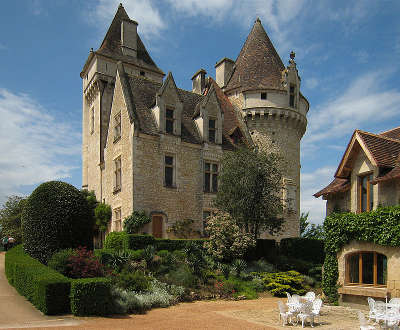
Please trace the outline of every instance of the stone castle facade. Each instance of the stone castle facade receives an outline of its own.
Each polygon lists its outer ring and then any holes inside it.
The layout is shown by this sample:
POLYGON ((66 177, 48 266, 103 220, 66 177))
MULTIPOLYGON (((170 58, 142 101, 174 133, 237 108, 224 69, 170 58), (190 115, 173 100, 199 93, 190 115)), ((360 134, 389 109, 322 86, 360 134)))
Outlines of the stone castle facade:
POLYGON ((166 76, 157 66, 148 53, 137 31, 138 23, 130 19, 121 4, 99 49, 90 53, 81 73, 83 84, 83 170, 82 185, 85 189, 94 190, 98 199, 111 205, 113 210, 111 230, 122 230, 122 220, 136 210, 144 210, 153 220, 143 230, 157 237, 172 237, 167 229, 178 220, 195 219, 195 229, 200 233, 204 232, 204 220, 213 209, 212 201, 218 188, 219 163, 224 152, 232 151, 240 144, 280 153, 285 161, 282 165, 284 176, 282 195, 284 206, 285 227, 279 238, 299 236, 300 190, 300 141, 306 128, 309 103, 300 92, 300 80, 292 52, 289 65, 285 67, 258 18, 255 23, 236 61, 225 58, 216 64, 216 80, 206 76, 206 72, 202 68, 192 76, 193 88, 191 92, 177 88, 171 72, 166 76))

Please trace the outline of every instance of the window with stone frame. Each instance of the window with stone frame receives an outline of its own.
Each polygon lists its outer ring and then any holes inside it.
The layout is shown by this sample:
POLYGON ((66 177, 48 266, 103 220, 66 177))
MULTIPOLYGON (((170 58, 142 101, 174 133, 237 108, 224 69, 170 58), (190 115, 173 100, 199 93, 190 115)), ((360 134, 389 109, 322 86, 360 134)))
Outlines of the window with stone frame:
POLYGON ((204 192, 212 193, 216 193, 218 190, 218 164, 206 161, 204 164, 204 192))
POLYGON ((385 255, 371 251, 364 251, 360 252, 352 253, 346 256, 345 273, 345 283, 348 285, 377 286, 386 286, 387 280, 387 258, 385 255))
POLYGON ((175 160, 173 156, 171 155, 165 155, 164 158, 164 186, 167 187, 175 187, 175 160))
POLYGON ((117 231, 118 232, 122 231, 121 209, 120 207, 115 209, 114 208, 113 223, 113 231, 117 231))
POLYGON ((267 100, 267 93, 265 92, 261 92, 260 97, 261 100, 267 100))
POLYGON ((114 192, 117 192, 121 190, 122 186, 122 176, 121 161, 121 157, 119 157, 114 160, 114 192))
POLYGON ((289 92, 290 92, 289 95, 289 106, 291 107, 295 107, 295 87, 294 85, 290 85, 289 92))
POLYGON ((372 186, 373 175, 374 174, 370 173, 369 174, 361 176, 358 177, 358 208, 357 206, 358 213, 369 211, 373 210, 373 184, 372 186))
POLYGON ((90 129, 90 134, 93 134, 94 132, 95 116, 95 110, 93 106, 90 111, 90 121, 89 125, 90 129))
POLYGON ((116 141, 120 139, 121 135, 121 112, 120 112, 114 116, 114 141, 116 141))
POLYGON ((165 129, 166 133, 171 134, 175 133, 174 132, 174 110, 170 108, 166 108, 166 113, 165 120, 166 118, 165 125, 165 129))
POLYGON ((204 210, 203 213, 202 231, 203 237, 207 237, 210 235, 207 232, 206 228, 207 226, 208 217, 210 217, 211 213, 211 211, 209 210, 204 210))
POLYGON ((209 125, 208 132, 208 138, 209 142, 211 142, 215 143, 216 141, 216 135, 217 130, 216 126, 217 120, 214 118, 210 118, 208 121, 209 125))

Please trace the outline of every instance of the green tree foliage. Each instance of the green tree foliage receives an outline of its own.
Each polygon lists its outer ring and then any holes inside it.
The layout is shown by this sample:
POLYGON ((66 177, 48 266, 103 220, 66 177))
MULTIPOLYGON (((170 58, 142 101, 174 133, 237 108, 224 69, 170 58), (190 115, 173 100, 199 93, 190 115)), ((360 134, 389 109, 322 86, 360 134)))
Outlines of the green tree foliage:
POLYGON ((144 211, 134 211, 131 215, 125 218, 123 222, 123 227, 125 231, 129 234, 133 234, 138 233, 141 228, 146 224, 150 222, 151 222, 151 218, 149 216, 148 217, 144 211))
POLYGON ((323 225, 318 224, 318 225, 310 223, 308 219, 309 213, 309 212, 305 213, 301 213, 300 220, 300 236, 305 238, 316 239, 324 239, 324 232, 323 225))
POLYGON ((22 241, 21 219, 22 211, 24 207, 26 199, 22 197, 16 196, 10 196, 4 204, 0 210, 0 225, 1 229, 0 233, 0 237, 6 236, 8 235, 12 237, 16 240, 16 243, 21 243, 22 241))
POLYGON ((93 245, 93 220, 91 210, 86 200, 78 189, 67 183, 58 181, 51 181, 39 185, 32 193, 27 200, 22 215, 22 228, 24 247, 25 251, 34 258, 46 264, 49 259, 56 251, 68 248, 76 248, 79 246, 85 246, 91 249, 93 245))
POLYGON ((112 213, 111 206, 107 204, 103 203, 98 203, 94 210, 96 228, 101 232, 105 232, 107 229, 112 216, 112 213))
POLYGON ((256 239, 260 232, 267 230, 271 233, 275 233, 280 230, 283 220, 279 218, 282 211, 282 202, 280 197, 282 188, 281 161, 280 157, 274 154, 268 154, 262 151, 241 148, 234 152, 225 154, 221 163, 221 170, 219 174, 219 180, 220 182, 215 202, 215 206, 219 209, 230 214, 234 218, 238 225, 248 233, 252 233, 256 239))
POLYGON ((182 238, 189 238, 196 234, 199 234, 199 231, 198 231, 193 228, 195 221, 192 219, 185 219, 181 220, 177 220, 172 226, 167 229, 167 231, 173 233, 175 237, 182 238))
POLYGON ((211 255, 217 260, 225 262, 229 262, 235 259, 241 259, 247 250, 255 246, 256 242, 253 235, 251 233, 247 233, 240 229, 233 218, 227 213, 226 214, 220 211, 213 214, 208 218, 207 231, 209 234, 209 240, 204 243, 204 246, 210 255, 211 255))

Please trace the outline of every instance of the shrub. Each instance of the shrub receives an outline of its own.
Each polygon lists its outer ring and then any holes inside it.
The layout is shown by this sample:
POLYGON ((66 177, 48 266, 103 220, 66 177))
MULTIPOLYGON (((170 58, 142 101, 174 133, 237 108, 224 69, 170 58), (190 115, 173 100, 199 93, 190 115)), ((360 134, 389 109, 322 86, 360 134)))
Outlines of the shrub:
POLYGON ((51 181, 39 185, 32 193, 27 200, 22 215, 22 229, 24 245, 24 249, 28 254, 46 264, 50 257, 58 250, 69 248, 75 248, 81 245, 86 246, 91 249, 93 245, 93 221, 92 212, 86 200, 78 189, 69 184, 58 181, 51 181))
POLYGON ((106 278, 87 278, 85 279, 79 279, 71 281, 71 310, 73 314, 78 316, 99 315, 107 315, 113 312, 113 308, 111 292, 111 280, 106 278))
POLYGON ((241 259, 235 259, 232 263, 231 268, 235 275, 235 276, 240 277, 241 273, 246 269, 247 265, 245 261, 241 259))
POLYGON ((255 245, 255 241, 251 234, 242 232, 232 217, 226 213, 218 212, 209 217, 207 227, 207 231, 209 234, 209 240, 203 244, 210 255, 211 255, 216 259, 222 261, 230 261, 236 258, 240 258, 245 254, 247 250, 255 245))
POLYGON ((249 249, 243 257, 246 261, 252 261, 261 259, 265 259, 271 262, 274 261, 279 253, 278 245, 277 245, 275 240, 271 239, 257 239, 256 244, 254 247, 250 248, 249 249))
POLYGON ((306 238, 297 237, 295 238, 285 238, 280 241, 280 253, 294 259, 299 259, 315 263, 322 263, 325 257, 324 248, 324 244, 323 240, 306 238))
POLYGON ((186 288, 192 288, 196 287, 198 282, 198 278, 194 275, 193 274, 190 269, 187 265, 181 265, 175 269, 172 270, 167 274, 164 277, 167 282, 167 283, 185 287, 186 288))
POLYGON ((69 272, 70 270, 69 263, 69 258, 72 256, 78 254, 72 249, 67 249, 56 252, 53 255, 48 262, 48 267, 49 267, 66 276, 69 272))
POLYGON ((314 267, 310 269, 309 270, 308 275, 315 279, 316 280, 320 282, 322 279, 322 265, 319 265, 314 267))
MULTIPOLYGON (((10 196, 4 204, 0 210, 0 237, 9 236, 14 238, 16 244, 21 244, 22 240, 21 218, 26 199, 18 196, 10 196)), ((0 248, 4 247, 0 243, 0 248)))
POLYGON ((70 303, 69 295, 70 289, 70 280, 65 277, 54 270, 42 264, 37 260, 24 253, 22 245, 19 245, 8 251, 5 257, 5 270, 6 276, 10 284, 14 286, 20 294, 24 296, 37 308, 46 315, 69 313, 70 303))
POLYGON ((193 227, 193 226, 195 222, 193 219, 182 219, 184 220, 179 220, 172 224, 172 226, 166 231, 173 233, 175 237, 184 238, 189 238, 194 235, 196 234, 200 234, 198 230, 197 232, 193 227))
POLYGON ((138 233, 141 228, 146 224, 151 222, 151 218, 149 216, 148 217, 144 211, 134 211, 131 215, 125 218, 123 222, 123 229, 129 234, 134 234, 138 233))
POLYGON ((128 243, 129 249, 135 250, 142 249, 149 245, 154 245, 155 243, 155 239, 153 236, 149 235, 139 235, 131 234, 133 235, 128 235, 128 243))
POLYGON ((254 261, 249 264, 246 270, 246 272, 250 273, 253 272, 266 273, 275 272, 276 270, 275 266, 262 259, 256 261, 254 261))
POLYGON ((148 277, 144 273, 139 271, 131 272, 124 270, 119 275, 115 277, 115 285, 118 287, 127 291, 143 292, 148 290, 150 286, 150 281, 148 277))
POLYGON ((290 257, 287 257, 283 255, 281 255, 278 260, 276 266, 280 271, 285 271, 294 270, 299 272, 303 274, 308 274, 309 269, 310 269, 316 266, 311 262, 303 260, 290 257))
POLYGON ((101 232, 105 232, 107 229, 112 216, 112 213, 111 206, 107 204, 103 203, 98 203, 94 210, 95 218, 95 222, 97 229, 101 232))
POLYGON ((304 281, 303 276, 299 273, 295 271, 290 271, 286 272, 272 273, 265 274, 263 279, 265 286, 268 291, 275 296, 281 297, 286 295, 286 293, 302 295, 306 293, 306 290, 304 286, 304 281))
POLYGON ((189 266, 194 274, 198 276, 201 276, 206 266, 206 262, 204 258, 203 251, 203 249, 199 247, 196 243, 193 242, 189 242, 184 250, 184 251, 186 255, 186 261, 189 266))
POLYGON ((203 249, 203 245, 205 241, 204 239, 156 239, 155 244, 157 250, 167 250, 171 252, 177 250, 181 250, 185 249, 188 244, 194 244, 198 246, 199 248, 203 249))
POLYGON ((104 276, 107 272, 103 265, 102 265, 97 257, 95 257, 92 251, 87 250, 83 247, 81 247, 77 250, 75 250, 76 254, 71 255, 68 259, 67 270, 66 276, 73 278, 88 278, 99 277, 104 276))
POLYGON ((104 246, 105 249, 109 249, 122 250, 129 249, 129 241, 128 234, 125 232, 111 232, 106 236, 104 246))

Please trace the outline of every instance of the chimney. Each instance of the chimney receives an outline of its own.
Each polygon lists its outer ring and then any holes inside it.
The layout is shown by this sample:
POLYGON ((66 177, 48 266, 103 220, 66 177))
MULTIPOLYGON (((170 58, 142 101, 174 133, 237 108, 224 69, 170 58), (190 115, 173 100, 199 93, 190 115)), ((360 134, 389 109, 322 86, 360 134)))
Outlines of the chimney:
POLYGON ((221 88, 225 87, 232 72, 234 65, 234 61, 230 59, 225 57, 219 61, 215 64, 216 72, 216 82, 219 86, 221 88))
POLYGON ((121 42, 122 52, 124 55, 128 55, 133 57, 137 57, 137 29, 138 23, 132 20, 123 20, 121 23, 121 42))
POLYGON ((199 94, 203 94, 203 93, 205 89, 205 83, 206 83, 205 79, 207 72, 203 69, 201 69, 195 73, 191 79, 192 81, 192 92, 195 93, 199 94))

